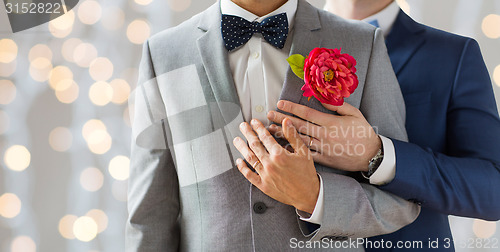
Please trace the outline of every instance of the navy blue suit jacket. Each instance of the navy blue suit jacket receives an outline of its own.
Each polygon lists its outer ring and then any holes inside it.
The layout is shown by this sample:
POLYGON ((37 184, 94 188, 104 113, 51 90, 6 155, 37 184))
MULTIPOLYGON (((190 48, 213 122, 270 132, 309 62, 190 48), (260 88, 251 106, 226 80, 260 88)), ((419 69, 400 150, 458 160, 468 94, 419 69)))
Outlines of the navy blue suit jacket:
POLYGON ((380 188, 422 205, 422 212, 415 222, 392 234, 373 238, 371 240, 391 240, 395 247, 397 241, 423 241, 423 248, 428 248, 428 242, 438 239, 441 250, 446 250, 448 243, 453 250, 453 243, 448 221, 448 214, 490 220, 500 220, 500 121, 490 79, 478 45, 475 40, 431 28, 418 23, 400 11, 391 31, 386 40, 389 55, 402 90, 406 106, 406 126, 410 144, 394 140, 396 159, 396 175, 393 181, 380 188))

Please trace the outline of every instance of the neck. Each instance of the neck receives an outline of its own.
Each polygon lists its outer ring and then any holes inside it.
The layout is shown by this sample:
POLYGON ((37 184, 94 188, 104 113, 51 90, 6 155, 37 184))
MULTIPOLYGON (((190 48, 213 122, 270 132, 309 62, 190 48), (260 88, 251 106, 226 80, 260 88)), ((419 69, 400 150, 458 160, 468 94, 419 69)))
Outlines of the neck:
POLYGON ((341 17, 348 19, 354 19, 361 20, 377 13, 382 10, 394 1, 392 0, 326 0, 326 6, 327 10, 341 17))
POLYGON ((288 1, 286 0, 230 0, 233 2, 244 9, 260 17, 265 15, 277 9, 285 3, 288 1))

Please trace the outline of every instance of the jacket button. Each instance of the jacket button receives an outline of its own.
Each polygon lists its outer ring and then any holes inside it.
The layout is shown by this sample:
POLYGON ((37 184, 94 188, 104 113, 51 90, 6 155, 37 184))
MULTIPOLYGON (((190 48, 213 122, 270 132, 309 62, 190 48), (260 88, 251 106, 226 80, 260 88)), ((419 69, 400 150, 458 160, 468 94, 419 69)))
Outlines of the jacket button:
POLYGON ((254 212, 258 214, 262 214, 267 210, 267 206, 262 202, 258 202, 254 204, 253 207, 254 212))

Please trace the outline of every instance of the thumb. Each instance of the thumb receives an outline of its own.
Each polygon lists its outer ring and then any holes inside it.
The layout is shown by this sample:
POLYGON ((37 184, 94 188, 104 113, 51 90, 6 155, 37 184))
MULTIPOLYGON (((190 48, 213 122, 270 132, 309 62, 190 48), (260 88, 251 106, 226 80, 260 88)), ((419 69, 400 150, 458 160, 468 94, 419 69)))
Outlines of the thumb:
POLYGON ((358 109, 349 104, 345 102, 340 106, 336 106, 329 104, 325 103, 321 103, 326 109, 337 112, 339 115, 346 116, 359 116, 361 113, 358 109))

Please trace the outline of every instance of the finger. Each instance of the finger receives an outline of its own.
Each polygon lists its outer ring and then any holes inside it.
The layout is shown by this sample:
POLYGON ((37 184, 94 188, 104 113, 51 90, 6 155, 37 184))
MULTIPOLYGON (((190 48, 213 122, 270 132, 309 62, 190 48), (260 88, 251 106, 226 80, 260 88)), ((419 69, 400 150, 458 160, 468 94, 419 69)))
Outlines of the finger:
POLYGON ((265 148, 266 148, 268 152, 275 151, 282 148, 281 147, 272 136, 269 132, 259 120, 255 119, 253 119, 252 121, 251 119, 251 124, 254 131, 257 133, 258 137, 263 144, 265 148))
POLYGON ((281 127, 275 124, 271 124, 268 128, 269 132, 275 137, 280 138, 284 138, 283 132, 281 127))
POLYGON ((335 117, 335 115, 327 114, 311 108, 303 105, 284 100, 280 100, 276 106, 281 110, 293 114, 307 121, 320 125, 324 125, 328 124, 329 120, 330 119, 335 117))
POLYGON ((309 122, 296 117, 291 116, 278 112, 274 111, 270 111, 268 114, 268 119, 276 123, 282 123, 282 121, 286 118, 287 118, 292 121, 293 124, 300 133, 318 138, 322 137, 326 133, 325 129, 321 126, 319 126, 309 122))
POLYGON ((345 102, 344 103, 342 106, 335 106, 330 104, 322 103, 323 106, 328 109, 332 111, 336 111, 339 115, 346 116, 354 116, 359 117, 362 113, 356 108, 349 104, 345 102))
POLYGON ((321 151, 320 145, 320 141, 317 139, 316 138, 305 135, 303 135, 299 134, 299 135, 301 139, 308 149, 319 152, 321 151))
POLYGON ((299 136, 299 134, 289 118, 285 118, 282 123, 283 127, 283 131, 286 138, 292 147, 295 151, 295 152, 300 151, 306 151, 302 153, 307 153, 307 147, 299 136))
POLYGON ((251 183, 256 186, 260 186, 261 183, 261 179, 259 175, 251 170, 243 161, 243 160, 238 158, 236 161, 236 162, 238 169, 247 180, 251 183))
POLYGON ((269 128, 270 133, 277 139, 278 139, 280 146, 281 146, 289 152, 287 153, 293 153, 294 151, 293 149, 286 139, 286 137, 285 137, 281 127, 278 126, 273 124, 269 128))
MULTIPOLYGON (((253 152, 243 140, 242 138, 237 137, 233 140, 233 144, 249 164, 256 164, 254 163, 260 160, 255 156, 255 155, 253 152)), ((263 167, 258 167, 259 169, 263 167)))
MULTIPOLYGON (((303 142, 310 150, 319 151, 320 141, 320 140, 310 136, 302 134, 299 134, 299 136, 303 142)), ((279 138, 284 138, 284 134, 282 128, 276 125, 273 124, 269 126, 269 129, 270 133, 279 138)))
MULTIPOLYGON (((257 157, 260 161, 263 161, 268 155, 268 154, 265 148, 257 136, 248 123, 244 122, 240 124, 240 130, 243 134, 247 140, 248 144, 248 145, 252 151, 257 157)), ((251 163, 248 159, 249 163, 251 163)))

